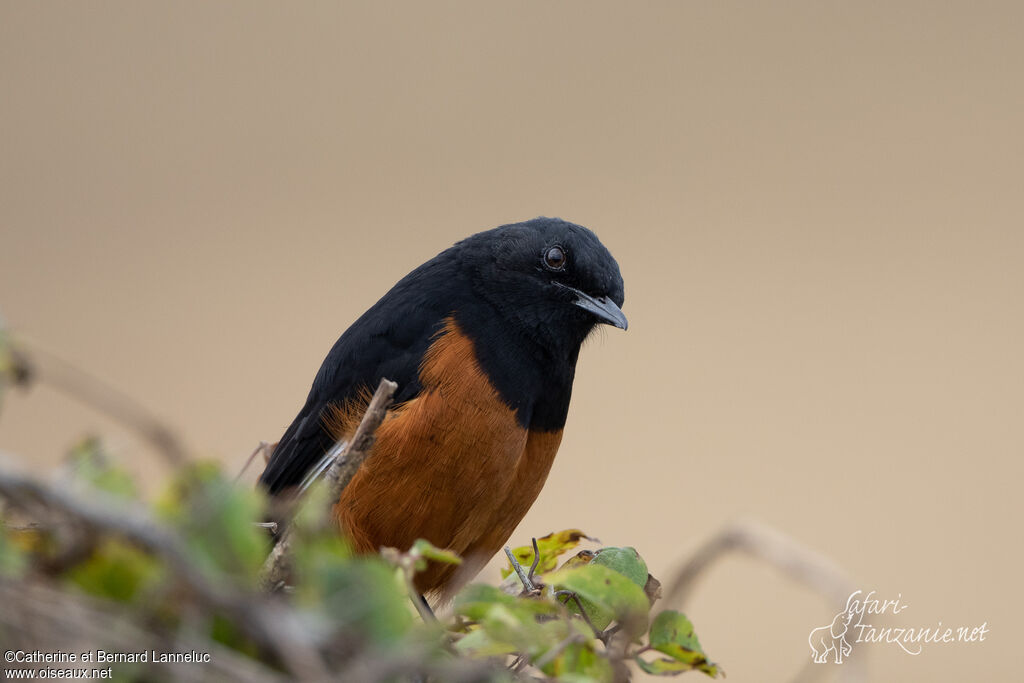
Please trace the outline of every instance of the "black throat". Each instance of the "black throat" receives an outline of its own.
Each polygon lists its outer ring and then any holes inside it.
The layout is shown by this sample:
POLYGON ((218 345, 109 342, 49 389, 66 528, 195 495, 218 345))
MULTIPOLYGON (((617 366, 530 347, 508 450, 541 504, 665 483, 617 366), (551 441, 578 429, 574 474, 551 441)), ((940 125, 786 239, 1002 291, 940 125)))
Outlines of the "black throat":
POLYGON ((553 338, 517 324, 506 321, 490 312, 482 315, 482 311, 463 310, 455 312, 455 319, 464 333, 473 341, 478 361, 502 399, 516 414, 518 423, 529 430, 560 431, 565 424, 579 350, 587 331, 572 329, 562 330, 553 338))

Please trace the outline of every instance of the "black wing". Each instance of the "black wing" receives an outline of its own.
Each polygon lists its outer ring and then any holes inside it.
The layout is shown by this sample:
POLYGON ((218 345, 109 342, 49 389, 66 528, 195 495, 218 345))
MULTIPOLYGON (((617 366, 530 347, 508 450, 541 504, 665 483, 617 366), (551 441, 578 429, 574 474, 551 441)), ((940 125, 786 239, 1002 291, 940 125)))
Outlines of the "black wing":
POLYGON ((325 427, 324 418, 329 406, 358 396, 362 389, 374 390, 384 376, 398 383, 395 402, 413 399, 421 390, 418 375, 420 363, 435 334, 468 291, 459 272, 455 248, 440 254, 405 277, 350 327, 335 343, 318 372, 304 406, 280 440, 259 481, 272 495, 298 485, 333 444, 333 439, 325 427))

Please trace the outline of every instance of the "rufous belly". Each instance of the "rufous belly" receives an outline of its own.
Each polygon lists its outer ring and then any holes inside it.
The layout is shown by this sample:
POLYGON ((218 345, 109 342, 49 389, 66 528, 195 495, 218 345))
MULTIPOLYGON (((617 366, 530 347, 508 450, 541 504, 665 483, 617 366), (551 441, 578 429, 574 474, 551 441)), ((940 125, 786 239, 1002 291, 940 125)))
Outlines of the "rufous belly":
MULTIPOLYGON (((414 399, 395 407, 378 430, 372 451, 335 506, 337 520, 360 552, 374 552, 383 545, 407 550, 418 537, 461 554, 465 561, 463 567, 433 563, 415 578, 420 591, 449 594, 473 575, 508 539, 541 490, 560 442, 561 432, 529 431, 517 423, 515 412, 504 403, 477 361, 472 342, 450 318, 424 357, 420 370, 421 393, 414 399)), ((338 406, 329 424, 337 438, 352 434, 366 403, 338 406)))

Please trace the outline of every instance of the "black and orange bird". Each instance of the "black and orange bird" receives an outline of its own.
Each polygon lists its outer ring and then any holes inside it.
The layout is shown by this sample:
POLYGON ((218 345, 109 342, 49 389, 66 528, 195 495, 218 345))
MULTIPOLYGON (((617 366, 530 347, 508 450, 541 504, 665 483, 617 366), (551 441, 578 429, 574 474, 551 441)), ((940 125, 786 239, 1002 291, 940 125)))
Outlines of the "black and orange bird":
POLYGON ((567 415, 578 355, 583 341, 599 323, 626 329, 623 281, 615 259, 590 229, 558 219, 540 218, 487 230, 462 240, 409 273, 341 335, 320 367, 304 406, 278 443, 259 481, 272 496, 288 496, 316 473, 331 445, 352 435, 373 390, 383 377, 398 383, 394 406, 378 430, 372 450, 334 508, 339 525, 359 551, 372 552, 385 545, 405 550, 419 537, 461 554, 469 564, 456 575, 453 566, 433 563, 415 579, 418 590, 447 596, 501 549, 540 492, 557 451, 567 415))

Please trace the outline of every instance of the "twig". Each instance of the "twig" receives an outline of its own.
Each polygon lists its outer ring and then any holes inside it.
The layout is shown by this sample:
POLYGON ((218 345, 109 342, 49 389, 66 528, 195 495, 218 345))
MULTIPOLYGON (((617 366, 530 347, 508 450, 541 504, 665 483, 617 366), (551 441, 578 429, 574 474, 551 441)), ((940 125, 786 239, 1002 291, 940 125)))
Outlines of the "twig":
POLYGON ((27 350, 24 339, 18 339, 16 349, 23 373, 28 380, 37 379, 90 407, 103 413, 137 433, 143 440, 147 442, 172 466, 179 467, 188 461, 185 449, 172 429, 134 399, 119 390, 72 364, 35 346, 27 350))
POLYGON ((329 499, 332 503, 337 501, 356 473, 358 469, 369 454, 375 438, 376 431, 384 420, 398 386, 395 382, 382 378, 346 450, 339 454, 324 475, 329 487, 329 499))
POLYGON ((665 604, 685 604, 696 581, 712 563, 728 552, 733 551, 744 552, 775 566, 794 579, 809 586, 815 591, 824 595, 832 602, 844 604, 848 596, 855 588, 852 581, 841 568, 829 559, 776 530, 755 521, 738 521, 728 526, 705 542, 676 573, 665 598, 665 604))
POLYGON ((510 547, 509 546, 505 546, 504 550, 523 585, 526 592, 532 592, 536 590, 535 586, 531 580, 527 573, 515 557, 510 547))
POLYGON ((600 639, 603 643, 607 644, 605 640, 605 633, 596 628, 587 614, 579 597, 574 591, 568 590, 560 590, 553 593, 556 598, 566 597, 572 599, 575 603, 583 620, 593 632, 596 638, 600 639))
POLYGON ((239 593, 225 585, 220 585, 200 571, 191 561, 185 544, 177 534, 153 520, 148 511, 140 506, 128 503, 116 507, 85 498, 74 492, 45 484, 7 468, 2 462, 10 457, 0 451, 0 494, 16 506, 30 510, 35 506, 44 506, 47 511, 60 513, 98 535, 114 535, 164 560, 170 567, 176 579, 186 586, 197 601, 230 616, 261 647, 280 659, 296 674, 319 674, 314 653, 303 642, 300 629, 293 628, 277 613, 271 613, 251 596, 239 593))
POLYGON ((549 650, 532 665, 538 669, 543 669, 543 667, 555 660, 567 647, 575 643, 580 643, 584 640, 582 635, 578 633, 574 633, 565 639, 561 641, 549 650))
MULTIPOLYGON (((376 430, 383 421, 397 389, 397 384, 387 379, 382 378, 353 436, 340 451, 325 473, 329 494, 328 499, 332 505, 340 499, 341 494, 353 478, 359 467, 369 454, 376 430)), ((288 525, 264 563, 259 582, 261 587, 267 591, 274 591, 285 581, 288 573, 288 558, 292 541, 292 526, 288 525)))
MULTIPOLYGON (((751 520, 734 522, 707 540, 677 572, 665 599, 665 605, 685 605, 698 578, 703 575, 714 562, 729 552, 744 552, 777 568, 792 579, 825 596, 831 604, 842 606, 856 588, 854 583, 840 567, 826 557, 802 545, 792 538, 768 526, 751 520)), ((851 657, 838 674, 841 680, 849 682, 866 680, 866 668, 863 656, 851 657)), ((818 666, 809 661, 795 680, 805 683, 819 679, 829 671, 829 667, 818 666)))
POLYGON ((410 597, 422 620, 426 623, 438 623, 437 617, 427 601, 424 595, 418 592, 410 581, 407 586, 410 593, 410 597))
POLYGON ((534 553, 534 557, 529 571, 528 576, 532 583, 536 570, 539 564, 540 559, 538 543, 536 537, 531 539, 534 553))
POLYGON ((261 440, 246 460, 241 469, 235 477, 234 482, 237 483, 242 477, 254 461, 257 455, 263 453, 265 462, 269 459, 269 455, 272 451, 272 444, 261 440))

